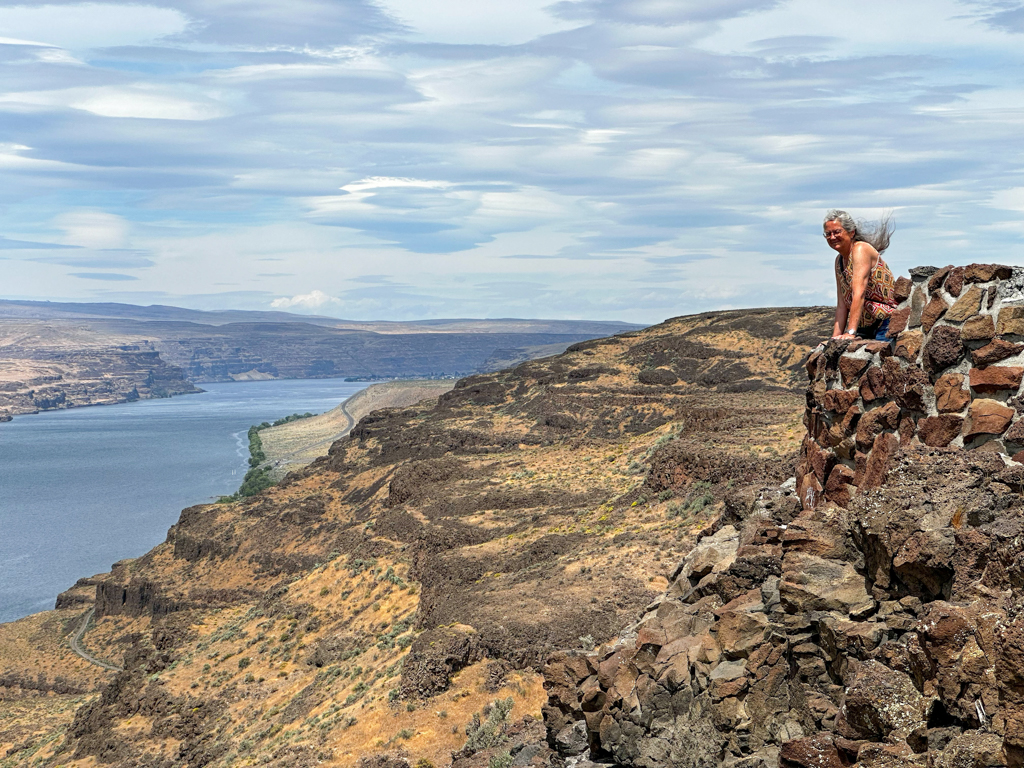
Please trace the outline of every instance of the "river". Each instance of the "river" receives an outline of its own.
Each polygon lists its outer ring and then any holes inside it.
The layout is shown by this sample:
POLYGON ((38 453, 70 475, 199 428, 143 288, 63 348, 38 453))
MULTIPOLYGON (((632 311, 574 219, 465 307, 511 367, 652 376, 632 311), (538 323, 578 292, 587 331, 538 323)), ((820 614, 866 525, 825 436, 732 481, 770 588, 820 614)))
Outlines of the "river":
POLYGON ((140 556, 165 538, 168 527, 176 522, 180 509, 235 492, 247 468, 249 426, 295 413, 324 412, 366 387, 367 383, 325 379, 202 384, 205 393, 115 405, 89 407, 21 416, 0 426, 0 623, 53 607, 55 597, 81 577, 106 572, 117 559, 140 556))

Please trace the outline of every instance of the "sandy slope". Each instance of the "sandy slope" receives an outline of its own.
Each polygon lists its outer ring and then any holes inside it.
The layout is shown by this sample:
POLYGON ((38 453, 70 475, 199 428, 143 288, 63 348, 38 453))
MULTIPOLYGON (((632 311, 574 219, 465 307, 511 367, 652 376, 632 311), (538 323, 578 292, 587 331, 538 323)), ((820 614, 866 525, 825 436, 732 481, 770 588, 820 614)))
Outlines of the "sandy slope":
POLYGON ((331 443, 347 434, 359 419, 373 411, 383 408, 406 407, 427 399, 436 397, 452 389, 455 383, 454 379, 439 380, 419 380, 386 382, 372 385, 333 409, 317 416, 260 431, 263 448, 270 463, 282 477, 286 472, 308 464, 318 457, 326 455, 331 443))

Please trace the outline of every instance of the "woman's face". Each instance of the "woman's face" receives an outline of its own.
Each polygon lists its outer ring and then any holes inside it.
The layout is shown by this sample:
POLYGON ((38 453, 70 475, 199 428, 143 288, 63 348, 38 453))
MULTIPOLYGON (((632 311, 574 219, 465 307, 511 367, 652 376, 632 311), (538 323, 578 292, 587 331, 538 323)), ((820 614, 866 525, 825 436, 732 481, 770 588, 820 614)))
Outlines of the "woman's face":
POLYGON ((833 250, 840 251, 848 250, 852 245, 852 235, 846 231, 839 222, 834 220, 825 222, 824 227, 824 235, 828 244, 833 250))

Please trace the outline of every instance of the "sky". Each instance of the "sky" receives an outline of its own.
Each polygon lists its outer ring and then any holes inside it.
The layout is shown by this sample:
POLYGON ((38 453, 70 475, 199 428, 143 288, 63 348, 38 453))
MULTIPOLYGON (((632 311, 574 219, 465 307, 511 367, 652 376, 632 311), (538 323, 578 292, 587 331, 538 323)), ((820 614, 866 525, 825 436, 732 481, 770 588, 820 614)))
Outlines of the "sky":
POLYGON ((668 317, 715 309, 834 304, 833 255, 820 235, 824 211, 837 207, 869 220, 891 209, 898 229, 885 256, 897 273, 922 264, 992 262, 1024 265, 1024 3, 1013 0, 839 0, 517 0, 170 0, 150 3, 66 2, 0 3, 0 298, 172 304, 202 309, 280 309, 364 320, 476 317, 582 318, 654 323, 668 317))

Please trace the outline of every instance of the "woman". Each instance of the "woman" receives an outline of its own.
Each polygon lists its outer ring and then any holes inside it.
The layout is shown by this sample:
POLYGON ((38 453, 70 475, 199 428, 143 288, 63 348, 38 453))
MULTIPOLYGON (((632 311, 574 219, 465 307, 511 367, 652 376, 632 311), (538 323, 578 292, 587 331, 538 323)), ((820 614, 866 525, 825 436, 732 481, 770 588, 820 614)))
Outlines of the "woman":
POLYGON ((886 340, 890 317, 896 308, 895 282, 892 272, 880 256, 888 247, 893 229, 890 218, 887 214, 873 228, 862 222, 855 222, 847 212, 839 210, 829 210, 823 223, 824 235, 830 247, 837 252, 835 267, 837 298, 833 338, 860 338, 886 340))

